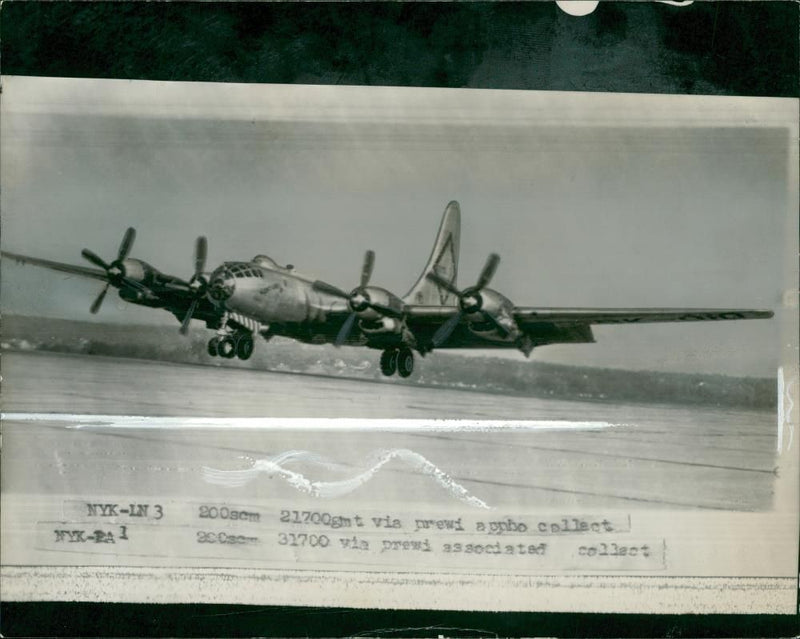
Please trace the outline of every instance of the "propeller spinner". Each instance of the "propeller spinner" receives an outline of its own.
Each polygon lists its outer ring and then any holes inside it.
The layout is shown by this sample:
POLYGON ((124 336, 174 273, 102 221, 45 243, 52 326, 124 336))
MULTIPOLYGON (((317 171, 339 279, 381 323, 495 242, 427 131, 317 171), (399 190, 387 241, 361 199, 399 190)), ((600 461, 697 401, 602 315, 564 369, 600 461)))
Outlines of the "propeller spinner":
POLYGON ((346 300, 351 311, 338 333, 334 342, 334 346, 341 346, 347 339, 358 317, 362 316, 370 310, 374 311, 380 316, 395 318, 401 318, 403 314, 402 310, 396 307, 401 305, 392 306, 390 302, 394 296, 382 289, 368 286, 374 267, 375 255, 372 250, 367 250, 363 261, 359 286, 348 293, 337 287, 317 279, 313 284, 314 290, 332 295, 342 299, 346 300), (376 300, 376 296, 384 299, 380 301, 376 300))
POLYGON ((116 259, 110 263, 107 263, 95 253, 88 249, 83 249, 81 255, 91 263, 105 271, 108 279, 105 286, 91 305, 90 310, 92 314, 96 314, 99 310, 107 293, 108 289, 111 284, 118 286, 122 284, 135 285, 135 282, 126 277, 124 262, 130 252, 135 239, 136 233, 134 228, 128 228, 125 232, 120 245, 116 259))

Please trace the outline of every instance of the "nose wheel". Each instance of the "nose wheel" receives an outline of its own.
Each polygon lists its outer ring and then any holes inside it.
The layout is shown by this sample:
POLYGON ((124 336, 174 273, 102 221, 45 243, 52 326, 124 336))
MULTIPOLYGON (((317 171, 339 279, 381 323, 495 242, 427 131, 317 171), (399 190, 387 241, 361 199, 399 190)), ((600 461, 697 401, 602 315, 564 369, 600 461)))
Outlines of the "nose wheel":
POLYGON ((397 373, 401 377, 406 378, 410 376, 413 371, 414 365, 414 359, 412 351, 408 347, 403 347, 399 349, 390 349, 383 351, 380 361, 380 365, 381 371, 384 376, 391 376, 397 373))
POLYGON ((217 356, 228 359, 232 359, 236 357, 242 360, 246 360, 250 358, 254 350, 254 341, 252 336, 248 333, 240 333, 240 334, 216 336, 209 340, 207 347, 208 354, 213 357, 217 356))

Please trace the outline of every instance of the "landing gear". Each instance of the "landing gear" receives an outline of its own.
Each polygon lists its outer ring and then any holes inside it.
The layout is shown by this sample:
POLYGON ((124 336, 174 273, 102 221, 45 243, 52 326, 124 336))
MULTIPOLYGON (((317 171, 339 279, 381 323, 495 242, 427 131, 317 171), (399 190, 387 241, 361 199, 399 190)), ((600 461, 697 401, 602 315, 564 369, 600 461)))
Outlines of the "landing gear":
POLYGON ((408 347, 404 347, 399 350, 397 358, 397 367, 399 376, 405 378, 410 376, 413 371, 414 365, 414 359, 412 351, 408 347))
POLYGON ((404 378, 409 377, 413 371, 414 365, 414 359, 412 351, 406 347, 402 347, 398 349, 390 349, 383 351, 380 361, 380 365, 381 371, 384 376, 390 376, 397 373, 404 378))
POLYGON ((215 357, 218 355, 218 347, 220 339, 217 335, 217 337, 211 338, 208 343, 207 347, 207 351, 210 356, 215 357))
POLYGON ((213 357, 218 356, 228 359, 236 357, 243 360, 249 359, 254 351, 254 343, 252 335, 248 333, 239 333, 231 335, 219 335, 214 337, 209 341, 207 346, 208 354, 213 357))
POLYGON ((254 350, 254 341, 251 334, 241 334, 236 341, 235 349, 235 353, 238 358, 242 360, 246 360, 250 358, 254 350))
POLYGON ((398 359, 398 351, 393 349, 383 351, 380 360, 380 365, 381 371, 384 376, 391 376, 397 371, 398 359))
POLYGON ((217 348, 219 356, 230 360, 236 356, 236 347, 234 338, 231 336, 224 336, 219 340, 217 348))

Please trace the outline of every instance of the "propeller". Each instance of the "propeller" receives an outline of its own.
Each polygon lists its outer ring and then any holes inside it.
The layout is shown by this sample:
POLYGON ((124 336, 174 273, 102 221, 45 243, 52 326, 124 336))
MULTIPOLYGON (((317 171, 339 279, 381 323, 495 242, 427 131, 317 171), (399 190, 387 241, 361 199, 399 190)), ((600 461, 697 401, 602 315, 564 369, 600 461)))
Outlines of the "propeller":
POLYGON ((205 295, 208 283, 204 274, 207 255, 207 240, 203 235, 196 239, 194 262, 194 273, 189 282, 190 287, 194 295, 180 328, 180 334, 186 335, 188 331, 190 323, 200 299, 205 295))
POLYGON ((373 301, 367 288, 374 268, 375 254, 372 250, 367 250, 363 261, 359 286, 348 293, 335 286, 319 280, 315 281, 312 285, 314 290, 332 295, 346 300, 351 311, 338 333, 334 342, 335 347, 341 346, 347 339, 359 314, 369 309, 374 310, 380 314, 388 317, 399 318, 403 316, 403 312, 384 304, 373 301))
POLYGON ((95 253, 88 249, 83 249, 81 253, 83 257, 94 265, 104 270, 108 279, 105 286, 91 305, 90 310, 92 314, 96 314, 99 310, 107 293, 108 289, 111 284, 117 286, 122 283, 135 284, 133 281, 126 278, 123 262, 129 254, 135 239, 136 233, 134 228, 128 228, 125 232, 118 250, 116 259, 110 263, 107 263, 95 253))
MULTIPOLYGON (((425 275, 428 279, 457 297, 459 302, 459 311, 438 328, 432 338, 432 343, 435 348, 446 342, 465 314, 471 314, 479 312, 482 308, 483 300, 480 293, 490 282, 496 272, 500 259, 499 255, 492 253, 488 258, 474 286, 460 290, 451 282, 432 272, 425 275)), ((486 314, 489 319, 502 331, 508 332, 505 328, 498 324, 493 316, 486 314)))

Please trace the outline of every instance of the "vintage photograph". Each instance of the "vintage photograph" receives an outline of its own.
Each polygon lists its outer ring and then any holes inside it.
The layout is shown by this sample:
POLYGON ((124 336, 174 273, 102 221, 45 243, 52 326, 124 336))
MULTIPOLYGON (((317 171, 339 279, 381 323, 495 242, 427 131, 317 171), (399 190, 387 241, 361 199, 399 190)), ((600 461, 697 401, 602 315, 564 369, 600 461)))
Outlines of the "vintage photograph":
MULTIPOLYGON (((239 569, 243 580, 306 575, 324 584, 325 571, 371 582, 375 575, 435 574, 441 607, 474 607, 485 579, 506 579, 489 608, 607 610, 608 601, 578 602, 580 590, 530 604, 531 585, 511 582, 530 575, 770 578, 753 605, 778 606, 791 598, 791 567, 796 566, 797 462, 797 144, 796 101, 782 99, 376 87, 194 83, 7 76, 3 78, 2 129, 2 168, 3 570, 19 597, 35 599, 26 566, 93 567, 112 579, 114 568, 239 569), (457 595, 443 585, 453 577, 474 581, 457 595), (769 545, 750 545, 766 524, 774 533, 769 545)), ((276 602, 387 606, 384 584, 365 594, 281 594, 276 602)), ((265 603, 276 599, 246 588, 214 595, 222 602, 265 603)), ((650 592, 636 581, 636 602, 646 602, 650 592)))

